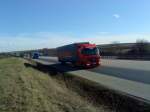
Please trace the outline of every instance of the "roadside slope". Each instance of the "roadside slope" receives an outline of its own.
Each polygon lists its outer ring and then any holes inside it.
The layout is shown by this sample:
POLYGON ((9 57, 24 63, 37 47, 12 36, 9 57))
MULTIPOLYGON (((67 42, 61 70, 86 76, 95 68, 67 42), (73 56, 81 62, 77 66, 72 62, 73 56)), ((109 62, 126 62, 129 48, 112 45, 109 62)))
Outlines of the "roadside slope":
POLYGON ((94 107, 92 104, 90 104, 81 97, 76 93, 72 91, 69 90, 62 85, 58 83, 54 80, 47 74, 41 72, 32 68, 23 66, 25 65, 23 64, 28 62, 24 60, 16 58, 6 58, 4 59, 0 59, 0 112, 52 112, 104 112, 103 108, 99 107, 99 108, 94 107))

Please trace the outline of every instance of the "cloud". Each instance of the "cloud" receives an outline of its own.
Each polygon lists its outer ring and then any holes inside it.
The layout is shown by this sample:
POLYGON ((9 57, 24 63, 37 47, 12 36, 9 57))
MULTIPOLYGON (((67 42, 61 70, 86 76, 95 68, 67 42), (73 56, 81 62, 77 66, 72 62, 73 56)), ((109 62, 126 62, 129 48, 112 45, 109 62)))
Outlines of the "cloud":
POLYGON ((62 33, 58 33, 54 34, 56 33, 46 32, 39 32, 35 33, 29 33, 29 34, 27 33, 19 34, 16 36, 6 36, 0 37, 0 52, 16 51, 21 50, 29 50, 43 48, 54 48, 59 46, 62 45, 68 44, 72 42, 76 42, 79 41, 79 40, 69 35, 66 35, 62 33))
POLYGON ((129 42, 136 42, 137 39, 144 39, 150 41, 149 36, 150 38, 150 34, 143 34, 145 33, 137 34, 126 34, 116 35, 109 33, 104 34, 98 33, 84 37, 80 38, 79 37, 75 37, 71 35, 60 33, 42 32, 36 32, 38 33, 24 34, 19 34, 16 36, 10 36, 0 37, 0 52, 16 51, 21 50, 27 50, 43 48, 53 48, 67 44, 78 42, 89 42, 97 44, 107 44, 111 43, 115 41, 118 41, 122 43, 129 42))
POLYGON ((113 17, 117 19, 121 18, 120 17, 120 15, 118 14, 113 14, 113 17))

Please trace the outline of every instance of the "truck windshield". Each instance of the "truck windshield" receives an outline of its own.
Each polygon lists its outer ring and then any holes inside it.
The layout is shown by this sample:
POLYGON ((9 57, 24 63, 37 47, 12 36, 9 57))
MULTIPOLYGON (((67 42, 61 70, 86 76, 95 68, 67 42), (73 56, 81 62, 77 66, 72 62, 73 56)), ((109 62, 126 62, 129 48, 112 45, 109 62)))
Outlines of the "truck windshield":
POLYGON ((81 52, 82 54, 87 55, 98 55, 99 53, 99 52, 98 48, 84 48, 81 52))

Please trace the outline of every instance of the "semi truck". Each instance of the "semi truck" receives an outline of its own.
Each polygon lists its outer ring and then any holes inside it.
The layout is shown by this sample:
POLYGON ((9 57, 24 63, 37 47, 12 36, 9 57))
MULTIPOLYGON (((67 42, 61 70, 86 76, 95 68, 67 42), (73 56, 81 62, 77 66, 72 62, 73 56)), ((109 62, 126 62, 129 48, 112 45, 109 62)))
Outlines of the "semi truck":
POLYGON ((57 53, 58 61, 64 64, 64 63, 69 62, 73 64, 74 65, 78 66, 82 66, 87 67, 96 66, 100 65, 100 57, 99 50, 96 46, 95 44, 91 44, 88 42, 83 42, 79 43, 75 43, 63 46, 57 48, 57 53))

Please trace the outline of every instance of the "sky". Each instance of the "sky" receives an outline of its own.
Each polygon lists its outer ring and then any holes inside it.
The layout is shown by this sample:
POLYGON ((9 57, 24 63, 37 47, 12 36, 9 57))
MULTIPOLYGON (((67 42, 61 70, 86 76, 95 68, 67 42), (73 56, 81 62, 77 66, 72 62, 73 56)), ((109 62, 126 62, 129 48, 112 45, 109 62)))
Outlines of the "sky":
POLYGON ((122 43, 129 42, 136 42, 137 39, 144 39, 150 41, 150 0, 0 0, 0 52, 14 51, 19 50, 26 50, 42 48, 54 48, 63 45, 76 42, 88 41, 92 43, 99 44, 108 44, 114 42, 118 42, 122 43))

